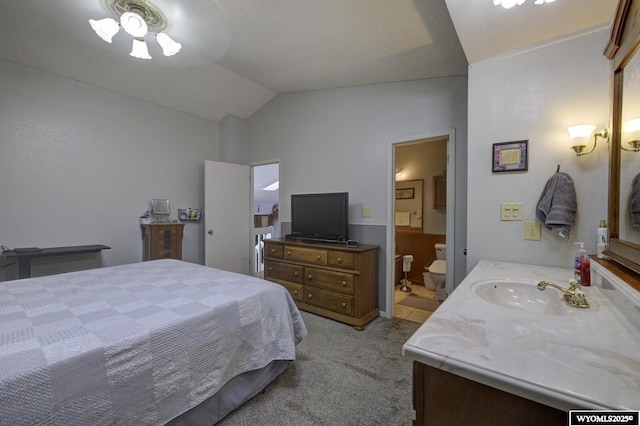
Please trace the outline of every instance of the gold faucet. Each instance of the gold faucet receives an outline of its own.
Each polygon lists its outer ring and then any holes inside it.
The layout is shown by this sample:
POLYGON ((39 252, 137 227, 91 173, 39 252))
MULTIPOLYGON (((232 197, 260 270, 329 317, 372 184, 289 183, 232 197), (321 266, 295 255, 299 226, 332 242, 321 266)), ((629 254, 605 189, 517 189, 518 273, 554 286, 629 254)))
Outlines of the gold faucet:
POLYGON ((537 288, 542 291, 549 286, 554 288, 565 294, 564 295, 565 302, 570 306, 580 308, 590 308, 589 304, 586 299, 584 293, 580 289, 581 285, 573 280, 568 289, 563 288, 555 284, 548 281, 542 281, 537 284, 537 288))

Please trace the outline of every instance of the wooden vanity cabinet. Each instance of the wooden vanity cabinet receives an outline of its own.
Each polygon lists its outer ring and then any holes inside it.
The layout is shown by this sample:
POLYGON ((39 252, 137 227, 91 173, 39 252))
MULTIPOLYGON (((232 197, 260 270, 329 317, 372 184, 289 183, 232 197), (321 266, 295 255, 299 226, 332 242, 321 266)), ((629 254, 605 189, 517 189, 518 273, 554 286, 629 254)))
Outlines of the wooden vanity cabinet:
POLYGON ((296 240, 278 239, 264 240, 265 246, 264 255, 265 259, 264 278, 282 285, 288 290, 299 309, 327 317, 353 326, 361 331, 366 324, 378 316, 378 246, 370 245, 362 245, 358 247, 348 247, 343 244, 308 243, 296 240))
POLYGON ((159 259, 175 259, 182 260, 182 246, 183 230, 184 224, 180 223, 163 223, 159 224, 145 224, 141 225, 143 229, 143 261, 159 259))
POLYGON ((568 424, 568 413, 456 375, 418 362, 414 360, 413 371, 413 402, 415 413, 414 426, 430 425, 437 426, 445 425, 449 426, 464 425, 488 426, 503 425, 535 426, 542 425, 555 426, 564 426, 568 424))

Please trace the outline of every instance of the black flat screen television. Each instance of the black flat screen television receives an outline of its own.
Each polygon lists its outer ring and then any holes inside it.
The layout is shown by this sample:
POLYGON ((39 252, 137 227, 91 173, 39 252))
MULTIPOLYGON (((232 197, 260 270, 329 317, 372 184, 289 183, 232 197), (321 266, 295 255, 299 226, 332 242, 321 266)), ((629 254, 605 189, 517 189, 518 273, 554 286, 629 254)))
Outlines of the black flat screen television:
POLYGON ((348 213, 349 205, 347 192, 339 193, 301 194, 291 194, 291 232, 290 237, 300 239, 318 241, 343 242, 348 240, 348 213))

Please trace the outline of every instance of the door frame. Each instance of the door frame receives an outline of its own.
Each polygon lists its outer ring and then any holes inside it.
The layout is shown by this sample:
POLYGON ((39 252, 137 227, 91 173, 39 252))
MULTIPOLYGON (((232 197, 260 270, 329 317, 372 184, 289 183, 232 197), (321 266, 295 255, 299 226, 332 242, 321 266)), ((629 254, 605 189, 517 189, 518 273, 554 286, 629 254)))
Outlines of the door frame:
POLYGON ((446 238, 446 257, 447 261, 446 276, 446 292, 448 296, 454 290, 455 252, 455 229, 454 225, 455 213, 455 180, 456 172, 455 168, 456 162, 455 152, 456 142, 454 128, 441 130, 409 136, 388 142, 387 204, 386 265, 386 305, 385 316, 392 319, 394 315, 394 297, 395 285, 394 281, 395 255, 395 225, 394 221, 395 199, 395 180, 396 146, 409 143, 413 143, 425 139, 447 138, 447 187, 446 238))

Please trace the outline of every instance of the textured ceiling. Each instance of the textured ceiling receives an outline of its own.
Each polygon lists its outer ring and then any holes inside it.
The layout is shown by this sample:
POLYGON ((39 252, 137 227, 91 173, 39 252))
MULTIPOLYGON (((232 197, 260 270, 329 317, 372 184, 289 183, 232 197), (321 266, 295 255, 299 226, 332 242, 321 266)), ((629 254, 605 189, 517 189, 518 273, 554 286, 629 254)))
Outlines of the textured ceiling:
POLYGON ((609 25, 615 6, 616 0, 560 0, 544 6, 534 6, 532 0, 508 11, 494 6, 491 0, 150 0, 170 18, 166 34, 183 44, 183 50, 174 57, 164 58, 152 37, 147 37, 152 60, 139 60, 129 56, 131 38, 122 31, 115 36, 112 44, 105 43, 94 34, 87 21, 109 16, 104 0, 0 0, 0 58, 217 121, 230 114, 246 119, 278 93, 460 75, 467 74, 467 58, 473 62, 511 50, 595 26, 609 25))

